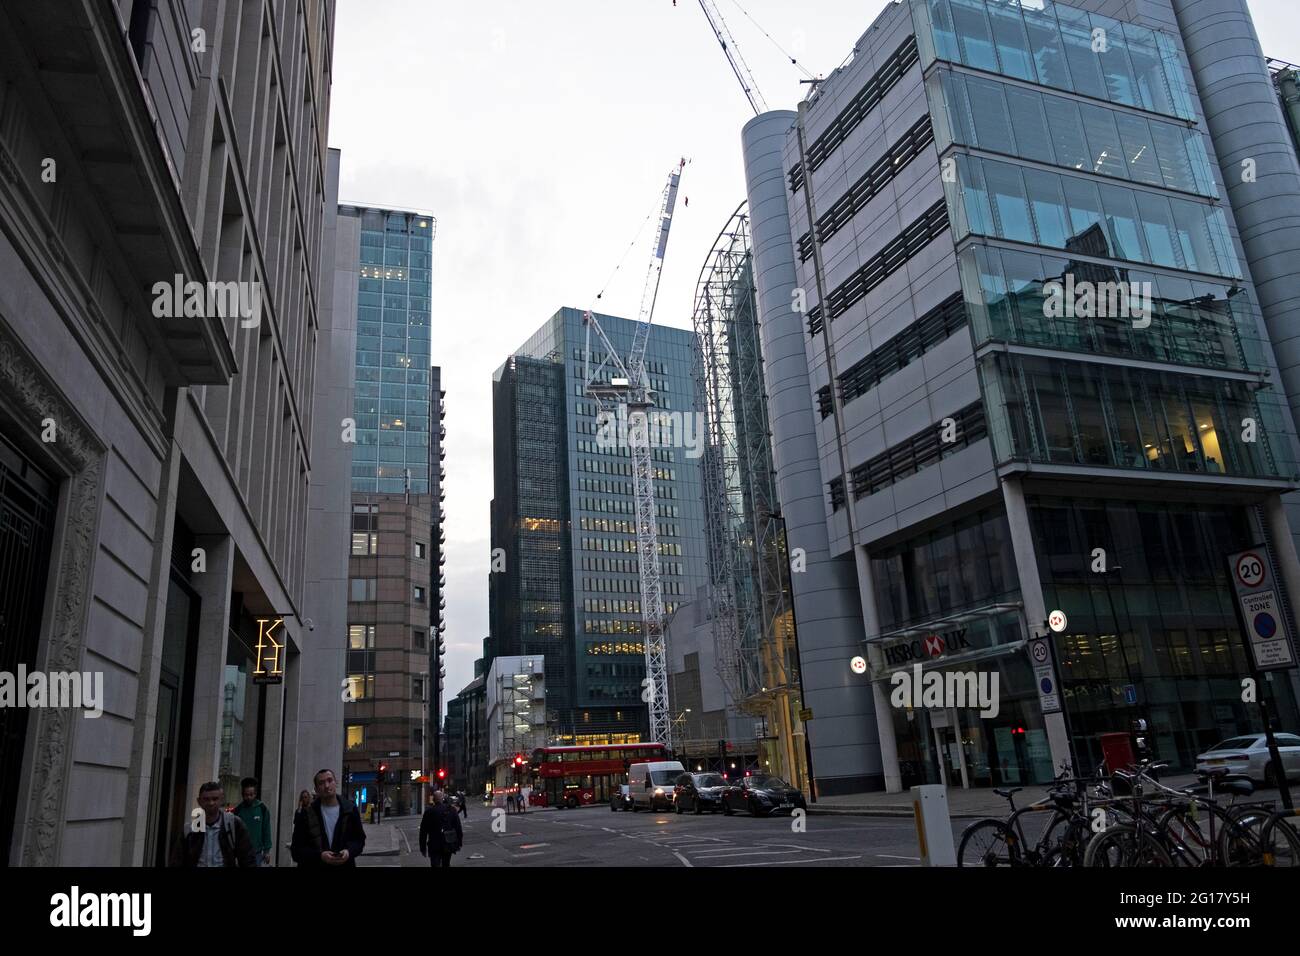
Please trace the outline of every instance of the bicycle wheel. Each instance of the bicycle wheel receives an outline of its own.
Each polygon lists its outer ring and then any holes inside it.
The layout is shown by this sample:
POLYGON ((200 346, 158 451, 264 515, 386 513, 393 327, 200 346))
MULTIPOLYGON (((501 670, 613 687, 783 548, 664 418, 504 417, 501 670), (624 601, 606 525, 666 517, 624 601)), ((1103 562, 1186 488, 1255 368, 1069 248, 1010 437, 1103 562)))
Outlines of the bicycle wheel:
POLYGON ((972 824, 963 832, 958 851, 958 867, 974 867, 1021 866, 1021 861, 1018 842, 1014 834, 1003 822, 993 819, 983 819, 972 824))
POLYGON ((1229 811, 1227 821, 1219 836, 1219 854, 1223 865, 1231 867, 1249 867, 1263 865, 1264 857, 1261 839, 1262 831, 1269 818, 1268 811, 1256 808, 1229 811))
POLYGON ((1050 868, 1082 867, 1087 845, 1092 834, 1089 827, 1082 822, 1074 821, 1062 830, 1059 840, 1044 853, 1042 865, 1050 868))
POLYGON ((1084 867, 1116 868, 1137 867, 1173 867, 1172 860, 1153 834, 1145 831, 1140 838, 1136 829, 1130 824, 1117 824, 1096 835, 1089 841, 1084 857, 1084 867))
POLYGON ((1300 834, 1289 818, 1293 814, 1287 813, 1273 814, 1262 829, 1260 839, 1264 865, 1279 867, 1293 867, 1300 866, 1300 834))

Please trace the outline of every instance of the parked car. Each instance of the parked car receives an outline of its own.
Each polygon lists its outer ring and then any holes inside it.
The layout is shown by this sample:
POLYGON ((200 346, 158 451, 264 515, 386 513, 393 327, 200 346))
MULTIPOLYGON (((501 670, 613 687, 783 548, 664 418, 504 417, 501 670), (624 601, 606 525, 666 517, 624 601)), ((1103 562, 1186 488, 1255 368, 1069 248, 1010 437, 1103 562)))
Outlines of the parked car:
POLYGON ((705 810, 716 811, 721 809, 721 794, 727 787, 727 781, 718 773, 688 773, 680 775, 675 785, 673 801, 677 813, 692 812, 698 815, 705 810))
POLYGON ((621 784, 613 794, 611 794, 610 803, 611 811, 626 810, 632 809, 632 799, 629 784, 621 784))
MULTIPOLYGON (((1266 734, 1258 733, 1233 737, 1218 744, 1196 757, 1196 769, 1201 772, 1224 767, 1232 773, 1246 776, 1253 780, 1262 781, 1266 787, 1277 786, 1277 774, 1268 749, 1266 734)), ((1300 737, 1294 734, 1275 732, 1276 741, 1289 781, 1300 777, 1300 737)))
POLYGON ((653 811, 660 809, 666 810, 671 807, 675 782, 686 770, 678 760, 634 763, 629 768, 629 783, 633 804, 632 808, 634 812, 644 808, 653 811))
POLYGON ((738 811, 748 811, 752 816, 769 815, 779 812, 791 812, 795 809, 806 809, 806 802, 802 793, 779 777, 765 774, 753 774, 734 782, 721 793, 723 814, 730 815, 738 811))

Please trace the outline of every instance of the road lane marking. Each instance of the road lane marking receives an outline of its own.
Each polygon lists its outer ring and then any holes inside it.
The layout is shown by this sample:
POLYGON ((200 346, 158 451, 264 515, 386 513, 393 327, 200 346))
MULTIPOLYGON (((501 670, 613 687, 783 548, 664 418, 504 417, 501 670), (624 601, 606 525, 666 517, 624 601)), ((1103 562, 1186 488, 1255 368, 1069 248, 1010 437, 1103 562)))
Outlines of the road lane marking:
POLYGON ((524 850, 533 849, 541 847, 546 847, 552 845, 549 843, 537 843, 533 844, 525 844, 521 845, 519 849, 524 850))
MULTIPOLYGON (((783 849, 781 850, 746 850, 741 852, 723 851, 715 851, 707 859, 716 859, 745 856, 760 855, 785 855, 803 852, 795 849, 783 849)), ((696 854, 697 858, 704 857, 705 853, 701 852, 696 854)))
POLYGON ((797 864, 801 862, 816 862, 820 863, 838 861, 860 859, 862 855, 855 855, 853 856, 816 858, 815 860, 803 861, 790 860, 782 861, 766 861, 749 863, 729 864, 723 864, 722 867, 752 867, 774 865, 784 865, 797 864))
POLYGON ((878 853, 880 854, 874 854, 879 857, 886 858, 901 859, 919 862, 921 858, 916 857, 901 855, 878 853))
POLYGON ((683 865, 687 867, 693 868, 693 863, 680 853, 675 850, 671 851, 683 865))

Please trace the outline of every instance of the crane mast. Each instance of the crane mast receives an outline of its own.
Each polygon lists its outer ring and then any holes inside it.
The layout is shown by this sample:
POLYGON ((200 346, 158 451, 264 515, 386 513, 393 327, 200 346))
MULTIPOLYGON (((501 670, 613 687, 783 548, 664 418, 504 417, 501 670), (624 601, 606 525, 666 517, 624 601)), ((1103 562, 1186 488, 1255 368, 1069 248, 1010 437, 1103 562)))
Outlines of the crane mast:
POLYGON ((671 748, 672 724, 669 703, 660 557, 650 441, 651 411, 656 404, 646 367, 645 355, 680 179, 686 162, 684 158, 669 175, 660 206, 658 236, 647 275, 631 348, 624 363, 590 309, 585 312, 584 376, 587 394, 595 399, 604 412, 608 406, 627 405, 627 438, 632 465, 646 675, 643 696, 648 706, 650 739, 671 748), (593 332, 606 353, 593 371, 591 357, 593 332), (606 368, 611 373, 605 381, 606 368))

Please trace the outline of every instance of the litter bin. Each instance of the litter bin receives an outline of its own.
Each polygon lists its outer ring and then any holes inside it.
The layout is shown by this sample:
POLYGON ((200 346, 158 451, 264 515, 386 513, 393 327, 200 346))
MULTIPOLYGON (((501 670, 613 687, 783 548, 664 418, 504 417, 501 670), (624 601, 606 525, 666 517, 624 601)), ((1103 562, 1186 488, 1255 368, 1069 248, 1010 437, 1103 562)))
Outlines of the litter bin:
POLYGON ((1100 743, 1107 770, 1112 774, 1119 770, 1127 769, 1136 763, 1131 736, 1128 732, 1112 732, 1100 734, 1100 743))

